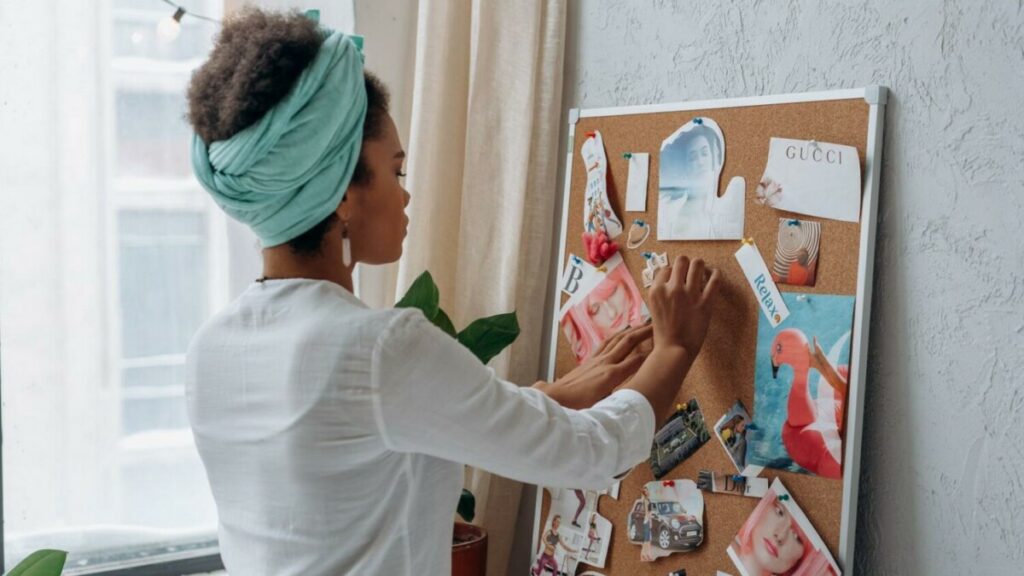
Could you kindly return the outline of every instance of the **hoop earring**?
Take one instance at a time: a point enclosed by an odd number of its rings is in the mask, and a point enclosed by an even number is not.
[[[343,223],[342,238],[342,262],[345,267],[351,267],[352,265],[351,244],[348,235],[348,228],[347,223]]]

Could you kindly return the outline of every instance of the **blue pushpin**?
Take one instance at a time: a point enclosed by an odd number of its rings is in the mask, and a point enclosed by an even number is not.
[[[790,226],[800,226],[800,221],[797,219],[790,219],[787,224]]]
[[[791,497],[787,494],[781,494],[778,496],[778,500],[783,501],[788,501],[790,498]]]
[[[647,226],[644,220],[640,219],[635,219],[633,223],[641,227]]]
[[[626,159],[630,159],[632,157],[632,153],[628,152],[622,154],[622,157]]]
[[[703,123],[703,119],[699,117],[693,119],[693,123],[697,125],[702,125]]]
[[[653,257],[653,253],[651,252],[642,252],[642,255],[645,259],[649,260]]]

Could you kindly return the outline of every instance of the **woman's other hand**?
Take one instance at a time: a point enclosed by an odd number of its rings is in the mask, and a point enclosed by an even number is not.
[[[652,319],[654,347],[679,347],[685,350],[691,359],[697,356],[706,336],[712,310],[713,300],[717,294],[721,273],[716,269],[708,271],[703,260],[697,259],[691,262],[686,256],[681,255],[676,257],[672,266],[664,268],[657,274],[647,296]]]
[[[628,328],[606,340],[590,358],[554,382],[539,382],[533,386],[543,392],[566,408],[577,409],[588,408],[607,396],[616,388],[635,374],[651,350],[652,325],[647,324],[639,327]]]

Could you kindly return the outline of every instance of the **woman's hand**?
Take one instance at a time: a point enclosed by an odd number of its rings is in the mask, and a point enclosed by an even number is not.
[[[654,347],[678,347],[683,349],[691,359],[696,357],[705,339],[711,315],[713,300],[717,293],[720,277],[719,271],[713,268],[709,275],[702,259],[697,259],[692,262],[685,256],[681,255],[676,257],[672,266],[661,269],[656,276],[648,294],[648,305],[652,318]]]
[[[649,344],[653,331],[652,326],[648,324],[640,327],[628,328],[605,341],[590,358],[554,382],[539,382],[533,386],[546,394],[564,407],[574,409],[583,409],[588,408],[607,396],[636,372],[650,352]]]

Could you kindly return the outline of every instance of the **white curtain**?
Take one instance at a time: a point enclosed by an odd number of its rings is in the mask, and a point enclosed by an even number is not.
[[[399,272],[399,293],[423,270],[430,270],[441,290],[442,304],[459,329],[477,317],[514,310],[518,313],[523,335],[510,350],[491,362],[499,374],[520,385],[531,385],[538,377],[555,203],[558,187],[556,182],[566,0],[534,0],[519,2],[420,0],[407,180],[412,196],[410,230]],[[488,575],[506,573],[522,485],[478,470],[467,471],[467,485],[477,497],[477,520],[489,533]]]

